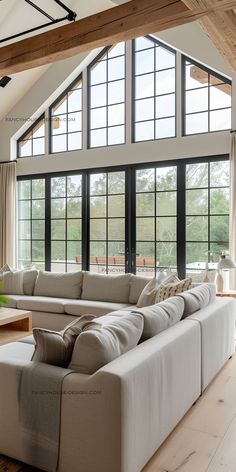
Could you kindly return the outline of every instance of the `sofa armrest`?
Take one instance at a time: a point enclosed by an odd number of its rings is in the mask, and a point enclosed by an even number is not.
[[[81,472],[133,472],[139,472],[200,394],[201,382],[201,351],[200,326],[196,321],[188,322],[183,321],[140,345],[102,368],[91,376],[73,373],[64,378],[63,389],[64,393],[62,403],[60,458],[58,472],[74,471],[73,464],[77,464],[77,470]]]

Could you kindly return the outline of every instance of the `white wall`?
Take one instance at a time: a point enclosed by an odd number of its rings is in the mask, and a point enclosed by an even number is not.
[[[131,144],[130,109],[127,108],[127,145],[62,153],[18,160],[17,171],[18,175],[25,175],[29,174],[108,166],[172,159],[221,154],[229,153],[229,132],[223,132],[194,136],[182,137],[180,125],[178,125],[176,138],[141,143]],[[84,54],[53,64],[33,87],[0,124],[0,139],[1,145],[0,160],[6,161],[16,157],[16,139],[28,128],[28,123],[24,124],[24,119],[34,116],[34,118],[40,115],[46,108],[96,55],[98,51],[94,51],[88,55]],[[176,28],[159,34],[160,39],[203,63],[230,77],[230,69],[198,24],[191,24]],[[235,81],[233,77],[233,101],[234,105],[233,112],[233,122],[235,127],[236,93]],[[177,87],[180,93],[180,78],[178,78]]]

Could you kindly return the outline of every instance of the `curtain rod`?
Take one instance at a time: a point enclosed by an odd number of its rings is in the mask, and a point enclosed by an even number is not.
[[[2,164],[13,163],[17,163],[17,161],[15,158],[14,160],[8,161],[0,161],[0,166]]]

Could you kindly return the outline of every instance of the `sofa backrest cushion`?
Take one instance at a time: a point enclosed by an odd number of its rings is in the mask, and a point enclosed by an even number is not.
[[[180,321],[183,315],[184,311],[184,300],[178,296],[175,296],[157,304],[156,304],[142,308],[138,308],[132,311],[132,313],[139,313],[143,315],[144,321],[144,327],[142,336],[141,340],[143,341],[148,339],[156,335],[162,331],[166,329]]]
[[[179,295],[184,301],[184,311],[183,318],[185,318],[208,305],[212,300],[212,296],[211,287],[207,284],[202,284],[195,287],[180,294]]]
[[[70,273],[56,273],[41,271],[39,271],[38,276],[36,280],[34,292],[34,296],[43,296],[65,298],[72,299],[76,299],[80,298],[82,285],[83,275],[82,271],[78,272]]]
[[[73,351],[69,368],[83,374],[92,374],[102,367],[121,355],[135,347],[141,337],[143,329],[143,316],[138,313],[127,313],[123,316],[119,317],[109,323],[100,324],[94,323],[83,331],[76,340]]]
[[[2,290],[5,295],[24,295],[23,286],[23,272],[21,271],[9,271],[1,273],[0,278],[0,282],[2,285]]]
[[[32,296],[34,292],[35,284],[38,273],[39,272],[35,269],[31,269],[27,270],[24,270],[23,273],[23,286],[24,294],[30,296]]]
[[[31,360],[35,362],[40,362],[62,367],[67,367],[70,361],[75,341],[77,337],[85,326],[90,324],[95,317],[92,315],[84,315],[77,319],[76,319],[66,326],[63,331],[59,332],[49,330],[40,328],[33,328],[33,336],[35,340],[35,350]]]
[[[130,282],[130,286],[129,303],[135,305],[136,305],[141,293],[145,287],[150,281],[150,279],[151,278],[134,275],[131,279]]]
[[[129,274],[119,275],[107,275],[85,272],[83,279],[83,285],[81,298],[87,300],[104,301],[118,303],[129,303],[130,281],[133,275]]]

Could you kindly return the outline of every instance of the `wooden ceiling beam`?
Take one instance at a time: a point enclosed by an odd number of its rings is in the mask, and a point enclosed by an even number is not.
[[[70,57],[79,53],[130,39],[148,34],[157,32],[196,20],[213,11],[208,5],[199,8],[193,12],[180,0],[132,0],[127,3],[79,20],[75,22],[0,48],[0,76],[7,75],[47,64]],[[232,0],[214,0],[214,11],[230,9],[236,2]]]

